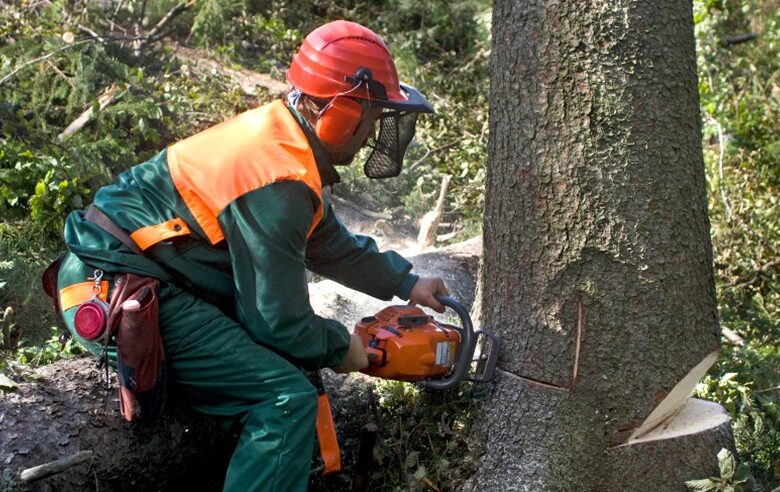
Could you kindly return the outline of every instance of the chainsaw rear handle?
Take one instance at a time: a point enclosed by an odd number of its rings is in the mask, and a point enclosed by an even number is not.
[[[462,324],[460,348],[452,371],[450,375],[444,378],[438,379],[430,379],[420,382],[426,387],[433,389],[449,389],[455,387],[463,378],[471,363],[476,344],[476,338],[470,316],[465,307],[450,296],[436,294],[435,297],[441,304],[454,310],[459,317]]]

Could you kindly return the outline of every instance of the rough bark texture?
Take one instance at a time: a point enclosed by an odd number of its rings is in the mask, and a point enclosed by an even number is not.
[[[481,433],[487,440],[483,463],[475,482],[479,490],[602,490],[622,468],[605,466],[605,450],[624,442],[678,382],[707,355],[717,349],[719,341],[700,128],[691,3],[677,0],[589,2],[496,0],[493,9],[493,32],[490,140],[481,283],[481,322],[503,338],[501,368],[506,372],[489,406]],[[681,484],[668,484],[670,490],[680,489]]]
[[[224,430],[213,420],[182,407],[173,414],[151,424],[123,424],[118,411],[116,381],[110,391],[104,388],[102,371],[95,368],[94,358],[86,357],[60,361],[32,372],[14,393],[0,393],[0,491],[49,491],[180,490],[219,491],[233,445],[234,434]],[[373,379],[358,374],[347,376],[323,371],[324,381],[329,393],[342,451],[343,472],[323,478],[316,472],[311,483],[311,490],[335,491],[350,490],[361,427],[375,417],[368,394],[373,386]],[[478,257],[482,249],[479,238],[452,247],[411,258],[417,272],[423,275],[440,275],[445,278],[453,295],[470,307],[473,298]],[[329,281],[312,284],[312,303],[320,314],[340,319],[347,324],[379,310],[388,304]],[[90,449],[95,453],[91,462],[76,465],[64,472],[27,485],[21,483],[19,476],[23,470],[70,456]]]

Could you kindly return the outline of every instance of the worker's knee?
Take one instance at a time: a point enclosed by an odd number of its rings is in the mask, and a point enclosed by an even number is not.
[[[302,373],[297,373],[296,376],[292,377],[288,385],[279,392],[278,401],[290,414],[315,415],[317,407],[317,391],[308,379]]]

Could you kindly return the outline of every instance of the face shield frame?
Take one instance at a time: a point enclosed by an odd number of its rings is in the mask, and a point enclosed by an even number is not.
[[[414,88],[405,84],[401,83],[400,88],[408,100],[402,102],[377,99],[371,99],[366,101],[369,107],[373,106],[385,109],[378,117],[379,129],[377,136],[369,140],[368,145],[371,151],[363,166],[365,175],[371,179],[384,179],[398,176],[401,171],[405,154],[415,134],[417,119],[420,113],[434,113],[433,106]]]

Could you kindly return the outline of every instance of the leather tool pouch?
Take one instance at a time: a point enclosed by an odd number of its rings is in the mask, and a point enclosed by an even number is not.
[[[58,290],[58,275],[61,264],[64,258],[64,254],[49,263],[44,272],[41,279],[44,292],[51,298],[53,303],[55,314],[56,323],[61,333],[61,343],[69,338],[70,334],[63,319],[59,303]]]
[[[156,279],[128,273],[115,276],[115,288],[111,295],[108,322],[109,338],[114,337],[116,345],[118,377],[120,385],[120,410],[123,418],[128,421],[154,418],[162,414],[166,406],[168,390],[170,386],[170,370],[166,364],[159,326],[159,314],[158,283]]]

